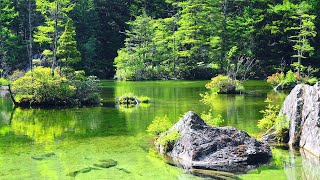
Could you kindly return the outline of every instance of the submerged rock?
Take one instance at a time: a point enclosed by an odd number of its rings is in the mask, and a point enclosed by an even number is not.
[[[309,151],[318,157],[320,157],[320,85],[318,82],[315,86],[303,85],[298,85],[292,90],[290,94],[286,99],[284,103],[280,113],[284,114],[290,121],[289,132],[289,145],[299,146]]]
[[[100,160],[100,162],[95,164],[94,165],[94,166],[102,168],[108,168],[116,166],[118,163],[117,161],[110,159],[106,159],[108,160]]]
[[[43,160],[47,158],[51,157],[55,155],[55,153],[47,153],[45,154],[32,156],[31,158],[35,160]]]
[[[81,173],[87,173],[91,171],[91,170],[95,170],[97,169],[90,167],[86,167],[88,168],[84,168],[80,170],[73,171],[68,173],[67,176],[75,177],[76,176]]]
[[[190,172],[195,175],[203,177],[207,177],[215,179],[224,179],[222,180],[226,179],[231,180],[235,179],[233,180],[239,179],[236,174],[225,172],[211,170],[197,169],[191,169]]]
[[[158,142],[160,138],[157,139],[155,143],[161,154],[165,154],[172,158],[175,164],[187,169],[204,169],[236,173],[244,173],[254,168],[259,164],[268,162],[272,156],[271,150],[269,145],[263,142],[260,142],[249,136],[246,132],[235,129],[237,128],[227,127],[222,128],[209,126],[196,114],[192,112],[188,112],[185,116],[170,129],[167,134],[174,131],[178,131],[180,135],[180,138],[170,145],[166,147]]]

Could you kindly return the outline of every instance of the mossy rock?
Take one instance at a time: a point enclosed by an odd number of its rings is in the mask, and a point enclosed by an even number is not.
[[[102,168],[110,168],[116,166],[117,166],[118,162],[114,160],[110,159],[105,159],[107,160],[100,160],[99,163],[94,164],[94,166]]]

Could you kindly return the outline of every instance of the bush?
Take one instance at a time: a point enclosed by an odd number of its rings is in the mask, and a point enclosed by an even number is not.
[[[214,118],[212,115],[211,111],[207,113],[203,112],[201,115],[201,117],[206,123],[207,124],[211,126],[220,126],[224,121],[223,117],[221,117],[223,116],[219,114],[218,116]]]
[[[121,104],[132,105],[133,105],[133,108],[135,104],[136,105],[140,103],[148,103],[150,102],[150,98],[146,96],[137,96],[132,93],[128,93],[126,94],[125,94],[116,98],[116,102],[121,105]]]
[[[318,81],[318,79],[316,78],[311,78],[307,80],[307,84],[311,85],[315,85]]]
[[[286,117],[285,115],[279,114],[280,109],[278,105],[273,105],[271,100],[267,99],[268,100],[264,101],[268,103],[265,110],[260,111],[263,115],[263,119],[259,120],[257,126],[261,129],[263,129],[268,130],[272,128],[275,132],[275,135],[277,139],[281,141],[285,138],[288,133],[289,129],[289,121]]]
[[[0,86],[5,86],[9,85],[9,81],[4,78],[0,78]]]
[[[279,113],[280,109],[279,105],[275,105],[271,104],[273,102],[269,99],[268,98],[265,102],[269,103],[268,104],[266,107],[266,109],[259,112],[263,114],[263,118],[262,119],[258,121],[258,125],[257,126],[261,129],[269,129],[274,126]]]
[[[238,93],[243,91],[244,89],[244,88],[238,80],[234,80],[227,76],[223,75],[219,75],[211,79],[211,81],[205,85],[207,89],[209,89],[214,93]]]
[[[169,147],[172,147],[173,145],[181,136],[178,131],[179,130],[173,130],[173,131],[166,133],[168,134],[162,135],[158,138],[157,143],[162,146],[163,146],[164,151],[168,151]]]
[[[281,73],[277,73],[273,74],[272,75],[267,77],[267,82],[273,86],[274,87],[280,84],[284,81],[285,77],[284,73],[282,71]]]
[[[18,104],[31,105],[54,105],[56,106],[92,104],[99,102],[98,90],[98,86],[95,77],[86,77],[83,71],[74,71],[72,75],[68,77],[59,75],[59,73],[55,73],[53,77],[50,68],[36,67],[33,71],[29,71],[23,76],[17,79],[12,82],[12,90],[15,96],[15,100],[16,100]]]
[[[303,83],[313,85],[318,82],[318,79],[313,77],[310,77],[301,73],[302,74],[297,73],[297,72],[295,73],[291,70],[289,70],[286,74],[285,76],[284,73],[276,73],[270,76],[268,76],[267,81],[270,84],[274,87],[276,87],[280,89],[289,89],[293,88],[296,84],[301,83]]]
[[[157,136],[161,134],[162,133],[163,133],[171,128],[173,124],[170,121],[167,116],[163,116],[165,117],[156,117],[148,127],[147,130],[150,134],[157,135]]]

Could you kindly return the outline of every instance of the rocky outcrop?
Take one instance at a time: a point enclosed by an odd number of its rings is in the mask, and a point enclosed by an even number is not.
[[[286,99],[280,112],[285,115],[290,120],[289,133],[289,145],[299,146],[307,150],[312,153],[318,157],[320,157],[320,85],[318,82],[315,86],[303,85],[298,85],[292,90],[290,94]]]
[[[161,137],[158,138],[155,143],[161,154],[165,154],[172,158],[173,163],[187,169],[205,169],[236,173],[244,173],[254,168],[259,164],[268,162],[272,155],[269,145],[263,142],[260,142],[249,136],[246,132],[235,129],[237,128],[227,127],[222,127],[224,128],[208,126],[199,116],[192,112],[188,112],[185,116],[170,129],[166,133],[168,134],[174,131],[178,131],[181,137],[168,147],[165,147],[158,142]]]

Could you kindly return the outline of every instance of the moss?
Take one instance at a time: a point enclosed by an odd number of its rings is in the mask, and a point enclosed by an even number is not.
[[[170,150],[174,144],[181,136],[179,132],[177,131],[179,130],[174,130],[172,131],[171,131],[166,134],[164,134],[160,135],[160,136],[157,141],[158,145],[162,146],[164,151],[166,152]]]

